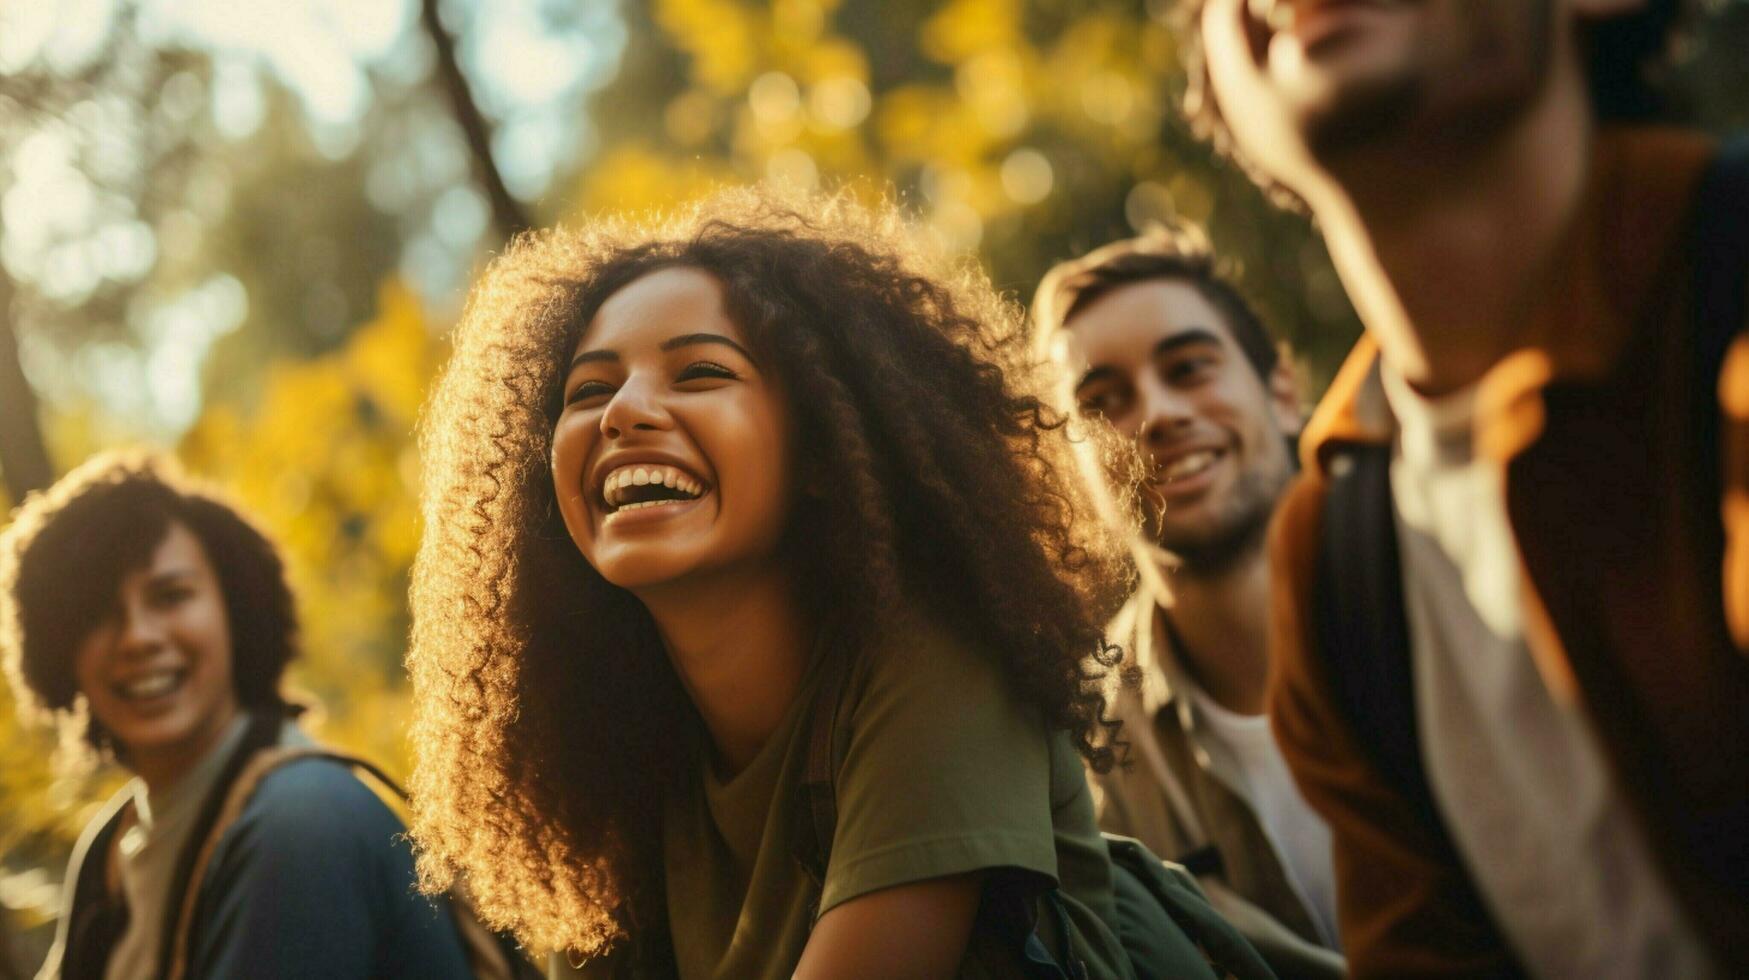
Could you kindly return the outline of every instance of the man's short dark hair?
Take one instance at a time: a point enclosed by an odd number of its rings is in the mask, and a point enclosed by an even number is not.
[[[1205,237],[1195,230],[1154,229],[1137,237],[1108,244],[1081,257],[1054,266],[1040,282],[1032,308],[1036,352],[1047,354],[1052,336],[1075,316],[1100,298],[1124,286],[1155,280],[1180,280],[1198,289],[1223,317],[1227,329],[1265,385],[1279,362],[1280,352],[1258,315],[1220,268]]]
[[[296,647],[296,612],[278,549],[262,531],[212,491],[189,480],[166,458],[139,452],[109,452],[90,459],[46,491],[28,497],[0,538],[0,655],[22,711],[61,724],[64,735],[80,735],[96,749],[110,749],[107,734],[80,710],[74,658],[78,646],[95,626],[114,614],[124,576],[146,567],[173,525],[184,526],[199,540],[221,588],[231,635],[233,684],[240,705],[249,710],[292,711],[280,692],[280,678]]]

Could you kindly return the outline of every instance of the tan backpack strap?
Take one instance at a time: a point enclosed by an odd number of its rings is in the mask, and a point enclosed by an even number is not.
[[[481,922],[474,910],[474,903],[463,882],[458,879],[448,892],[452,914],[469,961],[480,980],[513,980],[518,974],[496,935]]]

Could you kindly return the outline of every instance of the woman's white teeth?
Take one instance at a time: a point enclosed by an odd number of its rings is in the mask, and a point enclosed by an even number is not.
[[[1191,453],[1174,460],[1163,469],[1162,476],[1168,481],[1180,479],[1200,473],[1214,463],[1218,454],[1210,449]]]
[[[644,501],[620,505],[615,512],[620,512],[678,503],[682,501],[674,500],[655,500],[651,501]]]
[[[180,671],[162,671],[144,675],[120,685],[122,693],[129,698],[144,699],[159,696],[172,690],[180,683]]]
[[[603,496],[609,505],[622,509],[654,503],[670,503],[674,500],[644,501],[627,501],[627,490],[633,487],[660,486],[675,490],[689,497],[695,498],[702,495],[703,487],[701,483],[675,466],[622,466],[612,471],[604,481]]]

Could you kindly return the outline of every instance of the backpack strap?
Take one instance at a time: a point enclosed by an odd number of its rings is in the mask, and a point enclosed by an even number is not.
[[[1723,143],[1702,179],[1693,208],[1694,262],[1694,324],[1698,341],[1697,364],[1706,374],[1702,391],[1713,393],[1728,344],[1749,325],[1749,135],[1740,135]]]
[[[1391,446],[1351,446],[1331,464],[1313,593],[1315,635],[1335,706],[1361,749],[1386,784],[1408,803],[1430,841],[1430,850],[1449,866],[1465,867],[1431,791],[1420,749],[1411,647],[1390,482]],[[1494,919],[1467,877],[1461,898],[1467,919],[1483,924],[1500,948],[1509,949]]]
[[[1692,330],[1694,353],[1690,389],[1698,455],[1693,461],[1695,472],[1722,475],[1721,442],[1723,434],[1718,398],[1719,378],[1731,343],[1749,324],[1749,134],[1724,143],[1701,180],[1692,210]],[[1711,492],[1692,502],[1703,509],[1698,527],[1713,528],[1721,521],[1718,479],[1704,481]]]
[[[285,715],[269,711],[252,714],[242,737],[227,759],[198,811],[186,842],[179,853],[166,896],[166,914],[159,942],[158,976],[171,976],[176,936],[186,933],[186,919],[192,904],[183,900],[197,894],[201,861],[201,843],[209,837],[240,774],[256,754],[278,742]]]
[[[167,967],[161,974],[166,980],[182,980],[187,974],[195,911],[200,895],[199,882],[203,880],[221,838],[238,819],[263,780],[281,767],[305,759],[324,759],[368,773],[403,803],[410,798],[404,789],[375,764],[361,758],[318,746],[264,747],[249,755],[234,777],[203,837],[193,854],[188,883],[172,910],[176,927],[165,948]],[[476,976],[498,980],[532,974],[519,957],[503,947],[498,937],[479,922],[470,900],[459,883],[448,892],[458,933]]]
[[[1409,800],[1424,821],[1444,832],[1422,762],[1415,709],[1410,642],[1390,482],[1391,446],[1355,444],[1331,462],[1313,599],[1319,651],[1338,707],[1370,761],[1392,787]]]

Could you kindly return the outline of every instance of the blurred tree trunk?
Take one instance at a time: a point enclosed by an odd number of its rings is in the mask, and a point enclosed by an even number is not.
[[[474,97],[457,59],[455,42],[444,26],[439,13],[440,0],[421,0],[421,17],[422,27],[433,45],[436,55],[438,81],[446,91],[456,120],[462,130],[473,160],[476,174],[488,197],[494,222],[502,236],[508,238],[531,226],[530,219],[522,205],[510,194],[492,157],[488,124]]]
[[[20,362],[19,341],[11,314],[13,292],[10,278],[0,271],[0,473],[4,479],[8,495],[14,504],[21,502],[28,492],[45,488],[53,481],[54,475],[40,424],[36,394],[26,379]]]

